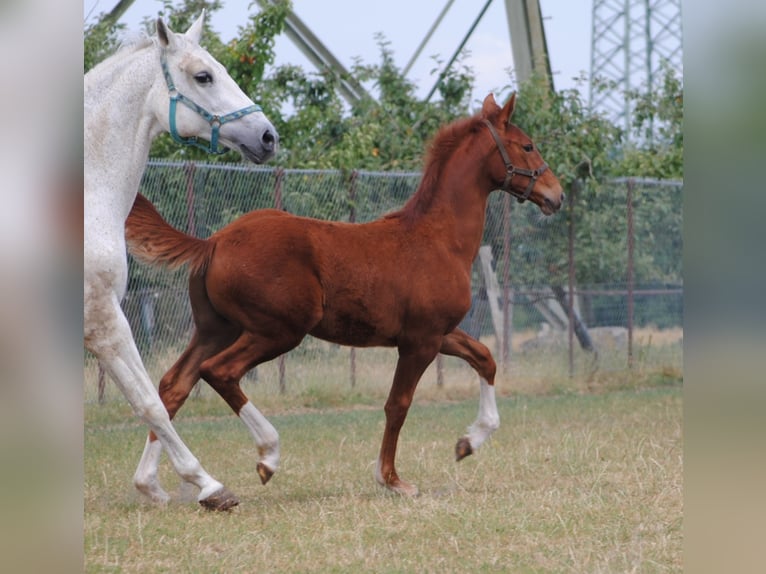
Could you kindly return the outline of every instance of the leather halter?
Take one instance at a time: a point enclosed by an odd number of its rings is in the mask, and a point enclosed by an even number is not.
[[[228,148],[219,149],[218,144],[220,127],[225,123],[235,120],[254,112],[259,112],[263,110],[256,103],[223,116],[213,115],[190,99],[181,94],[174,85],[167,62],[165,49],[162,49],[160,58],[162,70],[167,84],[170,99],[169,108],[169,130],[172,137],[176,142],[197,147],[209,153],[221,155],[226,152]],[[205,145],[199,142],[196,137],[184,138],[178,132],[176,126],[176,108],[179,101],[204,118],[211,126],[210,145]]]
[[[517,198],[518,203],[522,203],[528,199],[536,182],[537,178],[541,175],[548,169],[548,165],[544,161],[541,166],[534,170],[519,168],[513,166],[501,139],[493,125],[489,120],[485,119],[482,121],[487,125],[505,165],[506,173],[504,181],[501,189]],[[524,192],[520,193],[511,188],[511,185],[514,175],[525,176],[531,178]]]

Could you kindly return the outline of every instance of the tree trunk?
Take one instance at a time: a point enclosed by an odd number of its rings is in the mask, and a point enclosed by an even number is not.
[[[576,310],[572,309],[573,324],[574,332],[583,350],[593,353],[596,351],[586,327]],[[551,288],[559,304],[567,315],[569,311],[568,306],[567,294],[563,286],[559,285],[552,285]]]

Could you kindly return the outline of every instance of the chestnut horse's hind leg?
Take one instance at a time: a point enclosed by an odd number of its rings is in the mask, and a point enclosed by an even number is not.
[[[476,420],[468,429],[468,433],[459,439],[456,445],[456,457],[458,461],[473,453],[499,426],[499,417],[496,404],[494,381],[496,370],[496,364],[488,348],[460,329],[456,329],[444,337],[440,353],[460,357],[469,363],[477,372],[481,378],[480,391],[479,412]]]
[[[399,356],[392,386],[385,406],[386,424],[380,452],[375,471],[375,477],[378,483],[397,493],[413,496],[418,494],[417,487],[399,478],[395,468],[395,457],[399,433],[403,425],[413,398],[416,387],[423,373],[438,353],[439,347],[439,341],[432,344],[426,344],[410,349],[405,349],[400,345]]]
[[[269,337],[246,331],[228,348],[203,363],[200,368],[200,374],[219,394],[238,415],[251,432],[258,449],[259,457],[257,471],[263,484],[267,483],[278,467],[280,458],[278,434],[276,430],[260,411],[253,405],[242,391],[239,384],[242,377],[256,365],[274,358],[292,349],[300,343],[304,335],[290,335],[286,328],[281,337]]]

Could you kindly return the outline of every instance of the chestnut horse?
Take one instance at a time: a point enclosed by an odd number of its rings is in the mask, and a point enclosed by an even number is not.
[[[279,438],[275,429],[242,392],[239,382],[249,370],[296,347],[307,334],[341,345],[397,347],[398,361],[385,410],[386,423],[375,473],[376,482],[400,494],[415,495],[418,488],[400,478],[395,467],[396,444],[420,377],[439,352],[465,359],[480,375],[479,416],[455,446],[458,461],[475,451],[499,425],[494,389],[496,365],[487,347],[456,327],[471,305],[471,268],[482,239],[488,197],[493,190],[502,189],[523,201],[529,198],[547,216],[559,210],[564,199],[561,186],[528,136],[510,121],[515,106],[515,94],[501,110],[490,93],[478,115],[444,126],[433,140],[419,188],[402,209],[373,222],[361,224],[321,221],[268,209],[248,213],[205,240],[189,237],[168,225],[145,197],[139,195],[126,222],[126,235],[131,253],[144,262],[171,266],[190,265],[190,299],[196,328],[188,348],[161,380],[159,393],[172,419],[200,377],[210,384],[250,429],[260,454],[257,470],[264,485],[271,477],[279,463]],[[158,456],[143,456],[136,474],[157,480]]]

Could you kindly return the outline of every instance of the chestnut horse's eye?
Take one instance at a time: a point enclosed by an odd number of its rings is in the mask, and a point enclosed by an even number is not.
[[[534,147],[533,144],[525,144],[522,146],[525,152],[529,152],[533,151]]]
[[[207,84],[211,84],[213,81],[212,75],[205,71],[197,73],[194,77],[197,83],[202,85]]]

